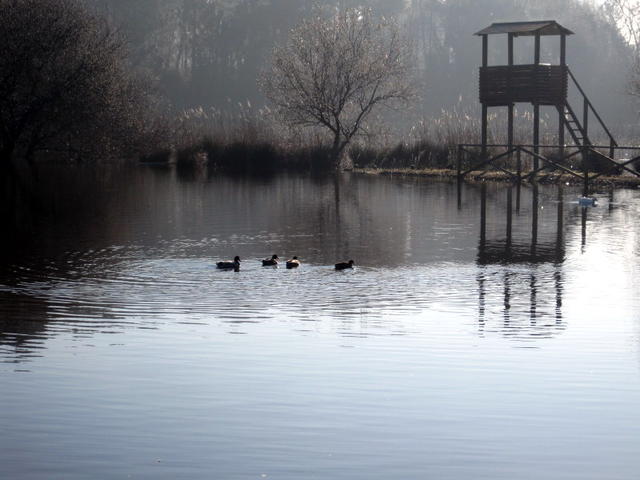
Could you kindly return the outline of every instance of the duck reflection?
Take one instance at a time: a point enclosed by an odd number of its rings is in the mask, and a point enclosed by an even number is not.
[[[478,318],[480,334],[484,333],[490,319],[494,321],[501,317],[503,322],[498,328],[506,336],[537,338],[551,336],[564,329],[562,313],[563,276],[562,265],[565,259],[563,189],[558,186],[554,221],[541,222],[541,212],[550,217],[541,205],[539,188],[535,184],[530,190],[531,195],[530,210],[526,215],[520,215],[522,193],[520,185],[506,188],[503,201],[492,201],[491,206],[500,205],[497,215],[504,215],[504,236],[500,230],[487,232],[487,188],[483,183],[480,194],[480,232],[477,259],[479,270],[477,275],[478,295]],[[514,229],[514,210],[517,217],[520,228]],[[501,224],[492,219],[490,225]],[[530,220],[530,227],[525,225]]]

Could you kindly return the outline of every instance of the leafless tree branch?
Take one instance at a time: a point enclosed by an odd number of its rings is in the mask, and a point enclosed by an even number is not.
[[[333,136],[332,156],[338,169],[346,147],[354,137],[363,131],[367,117],[377,108],[397,102],[406,102],[414,95],[409,80],[410,52],[395,23],[385,19],[375,20],[370,11],[365,9],[347,9],[327,18],[318,13],[312,18],[305,21],[291,32],[287,43],[275,49],[270,69],[261,77],[263,90],[283,120],[291,125],[319,127],[326,128]]]

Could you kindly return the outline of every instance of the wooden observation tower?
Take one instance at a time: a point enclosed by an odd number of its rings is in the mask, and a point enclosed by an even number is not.
[[[581,179],[584,183],[586,193],[590,181],[609,172],[616,174],[625,173],[640,176],[640,172],[630,169],[628,165],[640,160],[639,148],[619,146],[568,66],[566,59],[566,38],[574,33],[553,20],[523,22],[495,23],[475,34],[482,38],[482,63],[479,74],[479,99],[482,106],[481,144],[459,144],[458,149],[458,176],[460,180],[472,172],[485,171],[492,167],[519,181],[523,179],[533,180],[543,170],[555,171]],[[532,143],[524,145],[514,145],[514,108],[516,103],[529,103],[533,105]],[[507,144],[488,145],[488,110],[493,107],[506,107],[508,116],[507,127]],[[543,105],[553,107],[558,115],[558,141],[556,145],[540,145],[540,109]],[[507,36],[507,65],[489,65],[489,36],[503,34]],[[514,41],[515,37],[534,37],[533,64],[514,64]],[[541,63],[541,38],[545,36],[559,37],[559,64]],[[596,145],[591,140],[590,122],[597,125],[607,140],[605,144]],[[635,152],[632,158],[624,158],[617,162],[615,157],[618,150]],[[532,159],[531,168],[525,173],[521,161],[523,155]],[[580,99],[581,110],[576,111],[569,103],[568,97]],[[557,157],[540,153],[540,147],[558,152]],[[475,158],[478,163],[467,162],[468,170],[462,170],[464,158]],[[579,156],[582,160],[577,169],[571,159]],[[477,157],[476,148],[481,148],[481,156]],[[517,160],[515,167],[511,164],[514,156]],[[564,141],[568,131],[570,143]],[[573,94],[568,95],[570,87]],[[488,154],[490,148],[493,156]]]
[[[540,105],[556,106],[559,116],[559,145],[564,145],[565,127],[569,130],[576,144],[581,145],[589,141],[586,128],[586,115],[583,123],[580,122],[567,102],[567,95],[569,70],[566,63],[566,37],[574,33],[554,21],[537,21],[531,22],[495,23],[475,34],[482,37],[482,66],[480,67],[479,88],[482,107],[482,137],[483,153],[486,153],[488,114],[488,107],[506,106],[508,110],[508,144],[513,146],[514,104],[520,102],[533,103],[533,149],[538,154],[540,131]],[[507,66],[488,66],[488,53],[489,35],[507,34]],[[514,37],[531,36],[535,38],[534,47],[533,64],[514,65]],[[560,58],[559,65],[541,64],[541,36],[560,36]]]

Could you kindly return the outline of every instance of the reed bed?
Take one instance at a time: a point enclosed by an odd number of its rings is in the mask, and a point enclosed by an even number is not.
[[[206,168],[209,173],[222,172],[236,174],[270,174],[282,171],[332,172],[329,140],[323,130],[297,129],[283,126],[268,109],[253,109],[249,103],[237,107],[232,114],[215,108],[205,109],[201,107],[183,111],[175,121],[168,144],[142,157],[141,161],[157,163],[174,163],[181,169]],[[443,112],[437,117],[419,119],[404,137],[371,134],[356,139],[349,147],[348,153],[352,166],[359,169],[378,170],[382,169],[423,171],[429,169],[437,171],[456,169],[457,164],[458,144],[479,144],[480,122],[478,112],[457,107]],[[530,144],[531,111],[516,112],[514,144]],[[493,144],[506,144],[506,128],[504,115],[492,114],[489,119],[488,143]],[[587,166],[590,171],[616,175],[622,172],[597,155],[590,155]],[[463,159],[463,168],[467,168],[481,159],[481,150],[477,148],[468,150]],[[555,131],[548,117],[542,116],[541,132]],[[576,170],[584,170],[580,158],[576,155],[568,166]],[[557,137],[548,134],[540,140],[546,144],[557,144]],[[557,159],[557,153],[544,148],[542,154]],[[506,166],[509,160],[505,158],[501,166]]]

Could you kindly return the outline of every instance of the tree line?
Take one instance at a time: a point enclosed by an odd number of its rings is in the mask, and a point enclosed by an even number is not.
[[[129,39],[135,63],[153,74],[172,103],[179,108],[214,105],[223,108],[233,108],[239,103],[264,104],[264,98],[256,83],[259,74],[268,65],[273,47],[284,41],[292,28],[311,15],[318,2],[310,0],[139,0],[132,2],[122,0],[88,0],[121,28]],[[604,111],[628,114],[624,121],[631,120],[623,95],[627,79],[629,48],[612,17],[587,2],[576,0],[557,1],[553,0],[328,0],[321,3],[324,9],[370,8],[374,15],[396,18],[414,47],[414,60],[421,89],[419,111],[434,114],[459,102],[460,96],[464,105],[476,105],[477,67],[480,61],[480,41],[472,34],[493,22],[553,18],[577,34],[568,41],[568,61],[586,87],[600,98]],[[501,53],[506,59],[506,46]],[[600,88],[606,82],[607,88]]]

